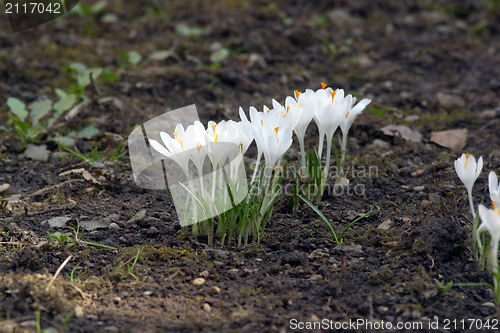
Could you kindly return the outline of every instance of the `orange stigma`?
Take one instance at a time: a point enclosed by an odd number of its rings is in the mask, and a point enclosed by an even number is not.
[[[322,89],[325,89],[327,86],[327,84],[323,82],[321,82]]]
[[[349,114],[349,113],[348,111],[345,117],[345,119],[347,119]]]
[[[296,90],[295,91],[296,98],[298,101],[299,95],[302,93],[300,91]]]
[[[213,124],[212,127],[214,134],[215,132],[215,130],[217,125],[215,124]]]
[[[465,168],[466,168],[468,163],[469,153],[466,153],[466,155]]]
[[[332,102],[333,104],[335,94],[337,93],[332,91],[331,94],[332,98]]]
[[[274,129],[276,133],[276,138],[279,143],[278,133],[279,127],[277,127]]]
[[[493,200],[492,205],[492,206],[495,211],[496,207],[496,202],[494,201]]]
[[[261,124],[263,127],[263,120],[261,118]]]

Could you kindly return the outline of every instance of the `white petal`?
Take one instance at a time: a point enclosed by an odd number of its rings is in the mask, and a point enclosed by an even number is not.
[[[152,139],[149,139],[149,142],[152,148],[153,148],[158,152],[163,155],[167,157],[171,157],[171,153],[162,145],[157,141]]]

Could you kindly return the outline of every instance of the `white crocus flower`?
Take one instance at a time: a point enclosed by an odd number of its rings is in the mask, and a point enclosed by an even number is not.
[[[194,135],[186,139],[191,142],[192,140],[196,150],[192,149],[191,157],[197,169],[198,175],[200,177],[202,176],[203,166],[206,157],[208,152],[206,148],[205,127],[199,121],[195,121],[191,131],[191,124],[186,131],[186,136]]]
[[[474,218],[475,218],[475,212],[472,200],[472,190],[473,186],[480,174],[483,166],[483,160],[481,156],[478,160],[477,163],[474,157],[468,153],[464,154],[454,162],[456,172],[460,179],[464,184],[467,190],[468,194],[471,211]]]
[[[209,121],[206,132],[206,140],[208,147],[208,154],[213,166],[213,170],[216,170],[219,166],[224,164],[227,158],[234,155],[239,143],[235,144],[234,140],[236,136],[236,129],[233,128],[232,124],[226,121],[222,121],[217,124],[213,121]]]
[[[349,130],[351,127],[353,122],[371,101],[370,99],[364,99],[360,101],[360,102],[356,104],[356,98],[352,96],[352,104],[346,108],[346,112],[343,116],[340,125],[342,132],[342,139],[341,158],[340,163],[342,178],[343,176],[343,166],[347,149],[348,135]]]
[[[500,184],[498,180],[498,178],[495,172],[491,171],[489,174],[489,186],[490,198],[492,202],[496,204],[496,206],[500,207]]]
[[[250,107],[250,122],[240,106],[239,112],[242,123],[246,126],[251,129],[252,133],[257,145],[257,157],[254,171],[251,182],[253,182],[257,174],[262,156],[267,150],[266,165],[268,165],[273,158],[268,153],[274,149],[265,146],[274,147],[275,143],[273,142],[268,143],[264,142],[267,138],[269,133],[275,132],[274,137],[278,140],[283,133],[291,132],[298,119],[297,114],[285,109],[281,104],[274,100],[273,101],[273,109],[269,109],[265,105],[262,112],[257,111],[255,107]],[[264,140],[257,141],[255,137],[256,132],[259,136],[259,138]],[[290,147],[291,143],[290,144],[285,150],[286,151]],[[273,165],[277,162],[275,161],[272,165]]]
[[[292,143],[292,131],[288,128],[281,128],[277,126],[273,128],[274,124],[265,124],[262,126],[254,126],[252,131],[257,145],[263,153],[265,161],[266,167],[267,168],[271,169],[290,147]]]
[[[491,252],[490,257],[493,270],[493,273],[496,273],[498,269],[498,250],[500,238],[500,209],[496,208],[495,210],[495,205],[493,205],[494,209],[487,209],[484,205],[480,204],[478,208],[479,214],[481,220],[481,224],[477,230],[478,235],[481,232],[488,231],[491,236]]]
[[[315,92],[309,89],[302,93],[296,90],[295,93],[295,98],[288,96],[285,101],[285,107],[288,112],[297,115],[296,123],[294,129],[295,134],[298,138],[300,150],[302,167],[306,166],[304,141],[305,133],[308,126],[312,120],[315,113],[316,105]]]
[[[173,139],[169,134],[165,132],[160,132],[160,136],[165,146],[164,146],[157,141],[152,139],[148,139],[150,144],[156,151],[177,163],[183,170],[187,178],[189,178],[189,161],[191,157],[190,153],[188,151],[190,147],[187,147],[185,138],[188,137],[184,134],[186,133],[182,124],[178,124],[175,129],[173,133]]]
[[[316,96],[318,96],[317,107],[314,118],[320,134],[320,140],[318,150],[318,157],[321,158],[321,153],[323,149],[323,139],[326,135],[327,145],[327,154],[324,172],[328,173],[330,162],[332,139],[334,134],[341,122],[342,118],[346,111],[352,104],[352,96],[350,95],[344,98],[344,91],[341,89],[334,91],[330,88],[321,89],[316,92]],[[322,84],[324,88],[326,86]]]

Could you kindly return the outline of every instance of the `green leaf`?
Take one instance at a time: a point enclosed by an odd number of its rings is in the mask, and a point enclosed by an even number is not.
[[[60,99],[66,97],[68,94],[64,91],[58,88],[57,88],[54,90],[56,94]]]
[[[72,94],[71,94],[62,98],[56,103],[54,104],[55,116],[57,117],[61,115],[64,112],[68,110],[75,104],[76,100],[76,96]]]
[[[204,30],[200,28],[194,27],[190,27],[184,24],[178,24],[176,27],[176,33],[182,36],[187,38],[201,36],[204,32]]]
[[[29,108],[31,109],[30,117],[31,117],[33,125],[39,124],[37,123],[52,110],[52,101],[48,99],[44,100],[35,102],[30,104]]]
[[[229,55],[230,53],[228,49],[224,48],[221,49],[213,53],[212,54],[210,57],[211,62],[215,63],[219,63],[226,59]]]
[[[93,69],[88,69],[83,71],[79,76],[78,74],[77,80],[78,84],[82,87],[87,87],[90,83],[90,75],[91,73],[94,80],[95,80],[99,77],[102,72],[102,68],[91,68]]]
[[[129,51],[128,54],[128,59],[129,63],[135,66],[136,65],[142,60],[142,56],[136,51]]]
[[[118,16],[112,13],[107,13],[103,15],[100,21],[103,23],[114,23],[118,22]]]
[[[107,5],[107,1],[103,0],[102,0],[92,5],[91,9],[93,14],[97,14],[103,10]]]
[[[103,70],[100,77],[105,82],[109,84],[114,84],[119,78],[119,74],[113,71],[107,70]]]
[[[318,208],[308,200],[300,195],[298,193],[298,197],[304,201],[322,220],[326,223],[335,239],[337,245],[341,245],[342,241],[342,239],[339,240],[330,222]]]
[[[7,100],[7,104],[9,107],[12,113],[22,121],[24,121],[28,115],[28,111],[26,109],[25,104],[18,99],[13,97],[9,97]]]
[[[50,140],[65,146],[73,146],[75,145],[75,141],[73,138],[66,136],[57,136]]]
[[[94,136],[99,133],[99,129],[92,125],[89,125],[83,129],[78,133],[78,137],[81,138],[90,139]]]
[[[159,50],[153,53],[149,56],[149,60],[157,61],[161,61],[166,59],[170,57],[172,54],[172,52],[168,50]]]
[[[82,63],[78,62],[73,62],[75,63],[70,64],[69,68],[75,71],[72,71],[78,73],[85,71],[87,67]]]

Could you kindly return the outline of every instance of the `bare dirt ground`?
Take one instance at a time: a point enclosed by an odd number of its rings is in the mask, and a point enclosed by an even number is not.
[[[228,0],[152,1],[102,1],[102,10],[79,15],[74,12],[47,24],[12,35],[6,16],[0,18],[0,124],[7,130],[0,130],[0,184],[10,184],[0,195],[10,201],[0,212],[0,332],[34,332],[38,316],[41,329],[70,332],[293,332],[293,321],[312,322],[325,319],[340,323],[361,319],[388,323],[422,323],[421,331],[463,331],[461,324],[445,326],[447,320],[496,319],[493,295],[488,287],[455,287],[445,294],[435,283],[491,283],[491,277],[472,259],[470,215],[465,190],[455,173],[453,161],[464,151],[485,158],[485,170],[499,171],[500,14],[495,1],[267,1]],[[305,205],[292,214],[287,195],[279,200],[261,243],[238,248],[235,244],[207,246],[207,240],[180,228],[169,192],[140,189],[134,183],[128,154],[111,164],[88,164],[60,149],[49,139],[93,125],[100,131],[89,139],[79,138],[72,147],[85,154],[97,149],[107,158],[137,125],[169,110],[195,103],[202,121],[238,118],[238,107],[270,105],[272,97],[281,102],[295,90],[318,89],[321,81],[374,101],[352,127],[348,161],[352,188],[364,189],[359,193],[329,193],[318,206],[338,231],[361,214],[377,208],[379,212],[355,224],[345,235],[344,245],[337,247],[326,225]],[[90,101],[70,119],[63,118],[40,139],[51,154],[46,163],[27,158],[8,116],[7,97],[16,97],[27,104],[44,97],[55,99],[54,88],[67,89],[75,80],[63,70],[75,61],[119,75],[116,81],[100,78],[83,92]],[[465,147],[450,149],[431,142],[431,132],[467,128]],[[72,232],[78,222],[87,229],[72,247],[51,242],[48,234]],[[423,136],[411,142],[401,135],[388,136],[380,129],[389,125],[402,125]],[[485,172],[475,185],[476,204],[488,196]],[[316,145],[317,131],[313,123],[307,132],[310,145]],[[79,174],[62,172],[84,168],[99,184]],[[295,142],[286,159],[295,164],[298,146]],[[230,51],[222,60],[213,57],[222,47]],[[168,56],[149,59],[157,50],[169,50]],[[69,261],[54,282],[51,278],[68,257]],[[68,217],[61,227],[54,226],[55,217]],[[430,329],[429,322],[439,320],[439,330]],[[370,331],[365,325],[344,331]],[[87,244],[80,241],[104,244],[112,249]],[[99,99],[112,96],[111,103]]]

